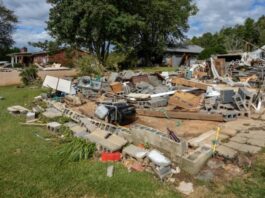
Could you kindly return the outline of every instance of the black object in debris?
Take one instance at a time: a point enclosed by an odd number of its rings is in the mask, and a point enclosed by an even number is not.
[[[136,117],[136,111],[135,107],[126,103],[116,103],[118,104],[107,105],[105,106],[109,109],[108,120],[109,123],[117,123],[120,125],[126,125],[131,123],[135,121]]]
[[[171,139],[178,143],[180,142],[180,140],[173,131],[168,128],[167,127],[168,133],[168,134],[170,138]]]
[[[220,93],[221,102],[224,104],[226,104],[233,103],[234,102],[233,97],[235,94],[234,90],[221,90]]]

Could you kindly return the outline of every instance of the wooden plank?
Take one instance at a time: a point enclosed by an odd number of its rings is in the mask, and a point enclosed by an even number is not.
[[[204,90],[207,90],[207,88],[209,85],[203,83],[197,82],[196,82],[182,78],[174,77],[176,78],[173,78],[171,82],[175,84],[180,85],[191,87],[193,87]]]
[[[168,104],[176,107],[180,107],[184,109],[200,109],[201,105],[203,101],[203,95],[197,96],[193,94],[189,93],[181,92],[179,91],[174,94],[174,95],[169,98]]]
[[[218,114],[211,114],[203,113],[183,112],[165,111],[160,111],[144,110],[140,109],[136,111],[138,115],[153,117],[163,118],[180,119],[195,120],[199,120],[216,121],[221,122],[225,121],[222,115]]]

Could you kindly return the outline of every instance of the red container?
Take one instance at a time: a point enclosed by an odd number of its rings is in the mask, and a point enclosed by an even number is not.
[[[120,161],[121,159],[121,154],[120,152],[116,152],[112,153],[102,152],[101,156],[101,160],[104,161]]]

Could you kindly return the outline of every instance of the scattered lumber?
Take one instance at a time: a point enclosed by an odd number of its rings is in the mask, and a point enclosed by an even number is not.
[[[177,77],[173,78],[171,82],[175,84],[180,85],[191,87],[198,88],[198,89],[207,90],[207,88],[209,85],[202,83],[189,80],[182,78]]]
[[[174,95],[169,98],[168,104],[177,107],[181,107],[181,108],[190,110],[191,109],[197,109],[199,110],[202,104],[203,100],[203,95],[199,95],[199,96],[189,93],[187,93],[179,91],[174,94]]]

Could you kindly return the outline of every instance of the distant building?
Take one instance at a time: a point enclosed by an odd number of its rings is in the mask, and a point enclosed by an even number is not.
[[[44,51],[32,53],[28,52],[26,48],[22,48],[20,53],[14,53],[7,55],[12,58],[11,59],[11,64],[13,68],[16,64],[21,64],[25,66],[36,63],[42,66],[44,66],[50,63],[57,63],[62,65],[63,66],[68,66],[76,59],[88,53],[82,50],[70,50],[66,48],[60,49],[53,52],[50,52]]]
[[[183,46],[174,48],[167,48],[165,51],[163,61],[164,64],[169,66],[176,67],[182,65],[190,66],[192,63],[196,61],[198,56],[203,50],[203,48],[197,45],[187,45]]]

